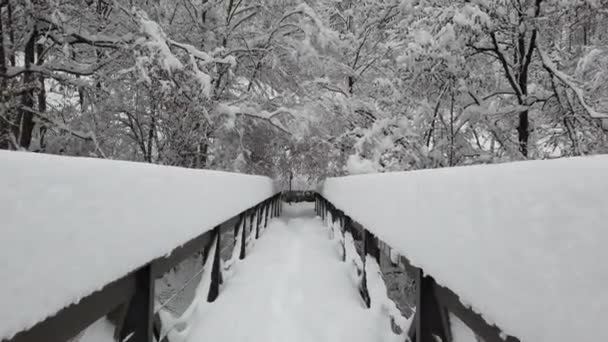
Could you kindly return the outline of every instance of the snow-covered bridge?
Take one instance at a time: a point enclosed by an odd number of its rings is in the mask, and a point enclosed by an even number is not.
[[[608,334],[601,324],[608,315],[608,267],[605,249],[608,238],[608,156],[603,156],[326,179],[315,195],[315,203],[285,204],[270,178],[112,161],[83,159],[0,151],[0,219],[3,234],[0,240],[0,341],[64,341],[77,338],[83,341],[244,341],[403,341],[409,338],[419,341],[606,341]],[[389,298],[381,265],[387,262],[404,271],[415,290],[415,314],[409,315]],[[176,278],[176,267],[186,260],[197,260],[200,267],[166,297],[158,295],[168,274]],[[169,309],[184,290],[192,297],[178,313]]]

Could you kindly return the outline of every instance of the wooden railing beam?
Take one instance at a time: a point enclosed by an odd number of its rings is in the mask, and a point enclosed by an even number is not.
[[[47,318],[28,330],[20,332],[10,339],[1,341],[16,342],[65,342],[77,335],[93,323],[119,306],[128,302],[130,297],[135,293],[136,287],[136,278],[134,272],[105,286],[100,290],[84,298],[78,303],[67,306],[54,315]]]

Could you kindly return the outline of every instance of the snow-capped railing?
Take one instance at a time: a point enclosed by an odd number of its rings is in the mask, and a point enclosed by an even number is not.
[[[270,178],[209,171],[185,169],[144,164],[83,158],[70,158],[38,154],[0,151],[0,218],[2,233],[0,240],[0,302],[0,342],[65,342],[105,315],[116,327],[115,337],[120,341],[151,342],[163,331],[155,304],[155,281],[191,255],[204,250],[207,265],[212,267],[207,299],[210,303],[218,296],[221,279],[219,249],[222,233],[234,230],[235,241],[227,244],[234,249],[233,258],[245,258],[248,235],[257,239],[261,228],[266,226],[270,218],[280,214],[280,192],[275,191]]]
[[[431,275],[425,274],[423,270],[412,265],[406,257],[398,256],[397,264],[403,267],[408,276],[414,280],[416,288],[416,307],[414,319],[411,324],[408,335],[412,342],[434,342],[438,341],[451,342],[457,340],[452,336],[453,332],[450,326],[450,313],[454,314],[461,320],[478,336],[485,342],[520,342],[517,338],[502,334],[499,328],[485,321],[483,317],[461,302],[458,296],[449,288],[438,285]],[[379,244],[387,244],[379,239],[375,235],[342,211],[338,209],[330,202],[321,195],[317,194],[315,202],[315,207],[318,214],[324,221],[333,226],[337,225],[341,231],[343,235],[349,234],[351,238],[362,242],[362,260],[364,265],[372,258],[380,265],[381,251]],[[359,293],[369,309],[372,300],[368,286],[367,268],[363,266],[359,271],[363,273],[359,287]],[[342,244],[346,244],[347,238],[341,238]]]
[[[523,341],[608,341],[608,333],[602,326],[608,313],[606,246],[608,242],[608,176],[608,155],[540,161],[534,161],[330,178],[324,181],[319,199],[322,212],[333,212],[332,219],[339,217],[345,230],[362,229],[369,256],[376,253],[376,241],[382,241],[390,247],[391,254],[406,256],[400,259],[413,270],[418,284],[418,316],[413,333],[424,341],[433,341],[432,335],[442,336],[451,334],[449,325],[443,322],[452,321],[452,326],[463,327],[463,322],[486,341],[503,341],[502,337],[514,336]],[[446,306],[451,311],[447,320],[445,313]]]

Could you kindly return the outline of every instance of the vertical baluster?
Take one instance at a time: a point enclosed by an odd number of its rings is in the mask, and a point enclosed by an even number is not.
[[[351,234],[352,237],[351,229],[352,231],[352,221],[350,217],[345,215],[344,217],[343,232],[344,237],[346,238],[347,233]],[[343,250],[343,254],[342,261],[346,261],[346,241],[344,240],[342,244]]]
[[[278,195],[276,199],[275,197],[275,217],[278,217],[280,215],[279,212],[280,197]]]
[[[244,259],[246,255],[246,251],[247,223],[247,215],[248,211],[244,212],[246,213],[241,214],[243,217],[242,222],[241,233],[240,231],[241,237],[241,243],[240,250],[239,259],[242,260]]]
[[[269,214],[271,207],[271,202],[269,202],[265,204],[265,214],[264,227],[266,228],[268,226]]]
[[[248,210],[249,220],[249,225],[248,230],[249,228],[249,233],[250,235],[253,231],[253,224],[255,209],[253,208]]]
[[[238,218],[236,223],[234,227],[234,239],[235,245],[238,238],[239,230],[239,229],[242,223],[243,219],[243,214],[241,213]]]
[[[371,307],[371,298],[369,294],[369,290],[367,284],[367,278],[366,265],[369,259],[370,258],[374,258],[379,264],[380,252],[378,245],[377,240],[373,234],[366,229],[364,229],[363,246],[363,265],[364,263],[363,275],[360,290],[360,292],[368,308]]]
[[[222,278],[220,266],[221,260],[220,252],[221,248],[220,246],[221,226],[214,227],[215,245],[215,250],[214,255],[208,255],[207,258],[212,257],[213,259],[212,267],[211,272],[211,282],[207,299],[208,302],[213,302],[218,297],[219,293],[219,288],[222,282]]]
[[[325,202],[323,198],[321,201],[321,217],[324,224],[325,222]]]
[[[257,239],[259,238],[259,234],[261,221],[262,213],[261,215],[262,208],[259,204],[256,208],[256,220],[255,235],[255,239]]]
[[[439,301],[435,293],[435,282],[433,278],[429,276],[425,276],[422,270],[418,269],[416,274],[417,296],[416,310],[413,324],[408,335],[415,342],[434,342],[438,340],[452,342],[451,330],[449,326],[449,319],[447,310],[441,306]]]
[[[129,342],[153,342],[154,306],[154,280],[152,274],[150,265],[147,265],[136,271],[136,291],[128,305],[127,313],[118,333],[121,342],[130,336]]]

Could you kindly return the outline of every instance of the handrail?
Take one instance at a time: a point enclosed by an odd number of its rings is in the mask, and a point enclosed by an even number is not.
[[[280,215],[280,192],[238,214],[208,231],[173,249],[169,255],[157,257],[134,271],[106,285],[100,290],[85,297],[78,302],[65,307],[55,314],[29,328],[2,342],[64,342],[75,336],[97,320],[106,315],[117,325],[115,336],[119,341],[123,341],[128,337],[129,342],[152,342],[154,338],[158,339],[161,331],[160,321],[154,312],[154,298],[155,280],[184,260],[202,249],[208,250],[212,242],[216,241],[219,247],[220,237],[224,230],[234,228],[236,233],[240,225],[242,233],[238,238],[242,238],[240,260],[246,256],[245,239],[248,230],[250,235],[255,230],[255,238],[259,238],[260,226],[266,227],[270,218]],[[220,249],[216,247],[211,272],[211,284],[207,298],[210,303],[218,297],[221,282],[220,257]],[[236,225],[232,225],[236,218]]]
[[[436,342],[438,337],[445,342],[453,341],[448,312],[452,313],[468,326],[474,333],[486,342],[519,342],[518,338],[502,333],[498,327],[487,322],[482,316],[463,304],[456,293],[448,288],[437,284],[431,275],[425,273],[423,269],[413,266],[405,256],[400,256],[406,272],[413,273],[416,286],[416,309],[414,318],[408,334],[412,342]],[[315,197],[315,210],[325,223],[328,218],[333,225],[337,222],[342,232],[350,232],[355,238],[359,237],[363,243],[363,263],[368,257],[380,262],[380,256],[379,241],[389,246],[364,227],[321,195],[316,192]],[[367,306],[370,307],[371,301],[367,287],[365,268],[363,268],[363,279],[360,285],[360,293]]]

